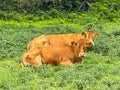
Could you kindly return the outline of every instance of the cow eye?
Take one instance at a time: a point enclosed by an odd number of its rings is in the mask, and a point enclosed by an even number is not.
[[[84,47],[84,51],[86,51],[86,47]]]

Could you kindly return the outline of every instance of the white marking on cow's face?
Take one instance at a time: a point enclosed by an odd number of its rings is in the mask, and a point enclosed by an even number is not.
[[[94,46],[94,42],[92,40],[90,43],[90,46]]]
[[[93,47],[94,46],[94,42],[92,42]]]

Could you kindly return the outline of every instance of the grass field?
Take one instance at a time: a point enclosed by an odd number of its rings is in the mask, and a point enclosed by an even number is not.
[[[77,21],[77,22],[69,20],[61,19],[55,19],[51,20],[48,20],[35,22],[31,21],[26,22],[4,21],[0,21],[0,54],[0,90],[120,90],[120,23],[118,22],[108,22],[98,21],[98,20],[93,22],[91,21],[81,22]],[[32,40],[34,38],[43,34],[47,34],[47,35],[51,34],[68,33],[78,33],[87,31],[88,28],[92,28],[95,32],[97,32],[101,34],[101,36],[95,39],[95,46],[88,49],[87,55],[83,60],[81,64],[79,63],[73,66],[66,66],[68,67],[58,66],[44,65],[38,68],[32,67],[27,67],[23,69],[20,66],[20,59],[22,55],[26,50],[26,46],[28,42]]]

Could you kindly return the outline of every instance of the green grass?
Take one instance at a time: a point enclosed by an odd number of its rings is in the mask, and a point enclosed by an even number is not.
[[[15,28],[28,28],[33,27],[37,28],[46,27],[53,25],[53,26],[58,25],[62,25],[67,26],[67,25],[75,27],[79,27],[83,25],[81,25],[76,23],[69,23],[72,22],[66,19],[58,18],[60,19],[55,18],[51,20],[34,21],[30,21],[32,20],[26,21],[20,21],[20,22],[9,20],[11,21],[6,21],[0,20],[0,24],[1,22],[0,27],[3,28],[10,28],[8,29]]]
[[[120,55],[120,44],[119,46],[120,40],[120,30],[119,32],[120,27],[120,23],[118,22],[104,22],[92,21],[90,20],[94,20],[94,17],[93,19],[86,21],[81,24],[82,22],[81,20],[78,24],[78,20],[76,23],[65,19],[59,19],[47,20],[36,22],[30,21],[26,22],[4,21],[0,21],[0,54],[0,90],[119,90],[120,88]],[[66,66],[68,67],[58,66],[44,65],[38,68],[33,67],[27,67],[23,69],[20,66],[20,59],[22,55],[26,50],[26,46],[28,42],[32,40],[34,38],[43,34],[47,34],[72,33],[77,33],[82,32],[88,30],[86,29],[91,28],[96,32],[100,32],[101,36],[95,39],[95,46],[88,49],[87,55],[83,60],[81,64],[77,64],[73,66]]]
[[[60,90],[62,89],[67,90],[74,90],[72,89],[79,90],[102,90],[100,89],[104,90],[108,89],[109,90],[119,90],[120,79],[119,74],[120,76],[120,70],[119,72],[120,67],[118,63],[107,63],[104,61],[105,59],[101,62],[101,60],[104,58],[100,57],[99,56],[98,60],[97,62],[95,58],[93,58],[94,60],[92,61],[91,57],[90,53],[87,58],[87,59],[84,60],[82,64],[77,64],[73,66],[69,66],[65,67],[59,66],[44,65],[38,68],[31,67],[27,67],[23,69],[20,68],[19,62],[13,59],[11,59],[5,60],[0,62],[0,74],[1,72],[0,79],[0,87],[4,90],[26,90],[44,90],[42,89],[51,90],[55,89]],[[90,60],[91,60],[91,61],[87,62],[85,61]],[[94,53],[93,56],[93,57],[95,57]]]

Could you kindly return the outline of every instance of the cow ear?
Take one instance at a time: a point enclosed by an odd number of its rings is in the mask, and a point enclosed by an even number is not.
[[[100,36],[100,34],[98,33],[96,33],[95,36],[96,37]]]
[[[73,42],[71,42],[72,47],[73,46],[77,46],[77,43]]]
[[[80,34],[85,37],[87,37],[87,34],[83,32]]]

